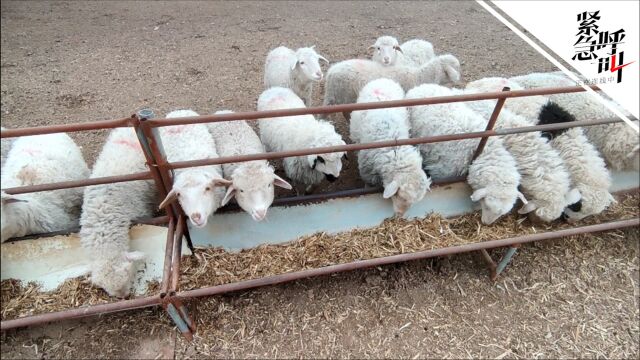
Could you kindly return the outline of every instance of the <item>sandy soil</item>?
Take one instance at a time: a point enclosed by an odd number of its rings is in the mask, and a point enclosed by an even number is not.
[[[2,333],[2,358],[115,357],[402,357],[612,357],[621,358],[638,357],[640,339],[638,300],[638,229],[623,232],[527,246],[516,257],[508,272],[496,284],[487,280],[485,266],[472,254],[447,260],[423,261],[303,281],[191,303],[201,327],[195,342],[188,344],[180,338],[160,310],[148,310]],[[402,39],[418,37],[430,40],[438,53],[452,53],[460,58],[465,81],[487,76],[508,76],[555,68],[474,2],[307,2],[301,3],[269,2],[19,2],[1,1],[1,123],[10,128],[126,117],[146,105],[160,114],[186,106],[204,114],[221,109],[251,111],[262,88],[263,60],[269,49],[281,45],[292,47],[313,45],[332,62],[366,55],[366,47],[379,35],[390,34]],[[91,163],[100,148],[106,132],[73,134]],[[344,176],[330,186],[324,185],[320,190],[342,189],[360,185],[354,160],[349,160]],[[341,116],[331,117],[344,136],[347,126]],[[316,90],[315,101],[320,103],[322,89]]]

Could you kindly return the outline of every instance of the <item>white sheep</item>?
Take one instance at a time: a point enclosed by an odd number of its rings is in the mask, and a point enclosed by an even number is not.
[[[408,40],[400,46],[396,37],[388,36],[382,36],[377,39],[375,43],[368,48],[373,51],[371,60],[386,66],[391,66],[395,65],[419,67],[435,57],[435,55],[432,44],[426,40],[416,39]]]
[[[316,52],[314,46],[297,49],[295,52],[287,47],[281,46],[270,51],[266,59],[265,66],[264,83],[265,89],[278,86],[292,89],[298,96],[302,98],[306,106],[310,106],[313,88],[313,83],[320,82],[323,78],[323,73],[318,60],[321,60],[330,63],[327,59]]]
[[[479,138],[417,145],[423,158],[423,167],[432,178],[443,178],[467,175],[467,181],[473,190],[472,201],[480,201],[482,209],[482,223],[490,224],[511,210],[518,198],[525,202],[524,197],[518,190],[520,179],[515,159],[504,147],[502,139],[495,137],[489,138],[483,151],[473,162],[472,157],[479,144]],[[459,102],[409,107],[409,115],[411,126],[411,137],[421,137],[484,131],[486,127],[486,120],[463,103]],[[454,95],[454,91],[436,84],[424,84],[410,90],[406,95],[406,99],[414,99]]]
[[[548,138],[552,147],[558,151],[565,165],[569,171],[573,187],[581,193],[581,199],[578,203],[570,205],[565,211],[565,215],[571,220],[578,220],[588,216],[598,214],[608,207],[615,200],[609,192],[611,184],[611,178],[603,160],[598,152],[585,135],[582,128],[571,128],[543,132],[542,135]],[[544,96],[533,96],[508,99],[505,103],[504,107],[534,123],[540,125],[556,123],[565,123],[575,121],[574,117],[559,105]],[[473,83],[474,88],[486,91],[500,91],[503,87],[507,86],[513,90],[521,90],[522,88],[518,83],[504,78],[486,78]]]
[[[398,57],[398,62],[400,65],[421,66],[427,63],[427,62],[435,57],[435,53],[433,49],[433,45],[429,42],[421,39],[411,39],[400,45],[401,53]]]
[[[583,127],[585,134],[601,153],[610,167],[615,170],[640,170],[640,141],[637,132],[627,124],[622,122],[618,123]],[[616,115],[591,94],[584,92],[570,93],[549,95],[548,98],[569,112],[579,121],[592,120],[599,120],[616,118]],[[509,78],[513,81],[526,88],[571,86],[576,86],[575,82],[560,74],[554,73],[533,73]],[[639,121],[635,121],[636,126]]]
[[[432,59],[421,67],[399,66],[384,66],[374,61],[361,59],[353,59],[340,62],[334,65],[328,70],[326,79],[324,105],[333,105],[353,103],[357,100],[360,90],[370,81],[379,78],[386,78],[391,79],[399,83],[405,91],[424,83],[433,83],[442,84],[448,82],[456,82],[460,80],[460,65],[458,59],[451,55],[442,55]],[[344,112],[345,117],[348,118],[349,114]]]
[[[529,201],[518,212],[522,214],[532,212],[540,219],[547,222],[559,218],[567,206],[580,201],[580,193],[575,189],[570,189],[570,176],[560,155],[539,132],[528,132],[503,136],[504,145],[514,158],[521,176],[520,183],[524,193],[528,196]],[[506,109],[502,109],[495,128],[514,128],[534,125],[530,121]],[[466,102],[470,108],[488,119],[494,109],[496,100]],[[466,92],[476,93],[473,82],[468,84]]]
[[[358,155],[358,162],[360,175],[365,182],[371,185],[380,185],[384,186],[383,199],[392,198],[394,212],[401,217],[409,208],[413,204],[421,200],[429,188],[431,181],[422,168],[422,157],[415,146],[401,146],[400,147],[359,150]],[[359,111],[354,111],[350,123],[350,135],[353,142],[362,143],[409,138],[409,124],[407,108],[396,108],[378,109]],[[403,99],[405,94],[400,85],[392,80],[382,78],[370,82],[361,90],[357,100],[360,103],[395,100]]]
[[[395,65],[398,58],[398,52],[402,52],[398,41],[395,37],[391,36],[382,36],[376,39],[373,45],[369,46],[369,50],[374,52],[373,53],[371,60],[376,62],[384,66],[388,66]]]
[[[296,116],[269,118],[259,120],[260,137],[267,150],[271,152],[330,146],[344,145],[346,144],[341,137],[335,130],[334,126],[324,120],[316,120],[313,115],[300,115]],[[283,162],[286,175],[295,183],[301,184],[306,186],[305,192],[309,192],[325,178],[330,181],[334,181],[340,174],[342,167],[342,157],[346,156],[345,152],[332,153],[285,158]],[[258,111],[296,108],[305,108],[304,103],[292,90],[280,87],[274,87],[264,91],[259,97],[257,107]]]
[[[80,150],[73,140],[65,133],[52,134],[20,137],[14,141],[1,174],[1,189],[42,184],[86,179],[90,173]],[[14,195],[9,195],[2,191],[1,200],[1,241],[3,242],[10,238],[72,228],[78,225],[83,190],[79,188],[66,189]]]
[[[171,202],[177,199],[180,205],[192,224],[197,227],[205,227],[209,217],[220,207],[225,196],[225,186],[231,185],[231,181],[225,180],[222,175],[222,167],[218,164],[198,167],[174,170],[174,177],[172,189],[158,207],[163,208]],[[159,132],[168,162],[172,162],[215,158],[219,156],[216,151],[216,145],[205,124],[190,124],[160,127]],[[196,112],[189,110],[176,110],[167,114],[166,118],[174,118],[198,116]]]
[[[0,144],[0,150],[1,156],[0,165],[0,169],[4,167],[8,153],[11,148],[15,138],[2,138]],[[1,130],[6,130],[6,128],[5,127],[1,127],[0,126]]]
[[[86,187],[80,223],[81,227],[80,233],[81,243],[90,260],[91,283],[102,288],[111,296],[124,297],[128,296],[135,277],[136,263],[144,258],[144,253],[136,251],[129,251],[129,228],[133,219],[152,216],[157,194],[154,183],[150,179]],[[122,175],[138,172],[147,171],[144,155],[134,129],[130,128],[118,128],[111,131],[93,167],[91,178]]]
[[[267,211],[274,198],[274,185],[287,189],[292,189],[290,184],[274,173],[274,170],[265,159],[245,162],[222,164],[224,178],[233,182],[228,188],[222,203],[224,205],[235,196],[237,202],[240,207],[252,216],[253,220],[260,221],[266,217]],[[206,124],[215,142],[218,155],[222,157],[264,153],[264,147],[258,136],[245,120],[218,122]],[[223,110],[214,114],[227,114],[233,111]]]

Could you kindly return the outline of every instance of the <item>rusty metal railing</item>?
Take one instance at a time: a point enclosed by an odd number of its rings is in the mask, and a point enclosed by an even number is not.
[[[263,159],[267,160],[295,156],[406,145],[413,145],[476,138],[481,138],[474,157],[481,152],[488,137],[535,131],[552,130],[612,123],[622,121],[615,119],[531,126],[518,128],[493,130],[494,124],[507,98],[586,91],[581,87],[560,87],[498,92],[400,100],[371,103],[349,104],[293,109],[210,115],[172,119],[149,119],[148,114],[140,113],[124,119],[62,125],[2,130],[0,138],[56,133],[130,127],[134,128],[142,147],[149,171],[134,174],[2,189],[10,194],[21,194],[34,192],[139,180],[153,180],[160,196],[165,196],[171,188],[173,181],[172,170],[183,168]],[[379,142],[236,156],[168,163],[156,127],[225,121],[266,119],[276,117],[310,114],[323,114],[372,109],[436,104],[497,99],[496,106],[485,131]],[[471,251],[482,251],[487,258],[486,249],[508,246],[516,246],[523,243],[586,233],[637,226],[640,220],[636,218],[549,232],[432,250],[359,261],[199,289],[179,291],[180,264],[183,234],[191,247],[186,219],[181,209],[174,203],[167,211],[167,216],[155,219],[154,223],[168,223],[162,281],[159,293],[151,296],[99,305],[94,305],[57,312],[24,317],[0,322],[1,331],[14,328],[73,318],[160,305],[165,309],[183,335],[190,339],[196,328],[181,300],[189,298],[207,296],[327,274],[399,262]],[[273,205],[278,206],[380,192],[378,188],[346,190],[330,193],[276,199]],[[464,177],[441,180],[441,184],[463,181]]]

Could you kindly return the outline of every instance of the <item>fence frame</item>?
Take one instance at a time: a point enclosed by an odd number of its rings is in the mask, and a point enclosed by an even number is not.
[[[249,112],[166,119],[151,118],[152,112],[142,111],[123,119],[38,127],[1,130],[0,137],[5,138],[55,133],[133,127],[141,144],[149,170],[140,173],[3,189],[7,194],[19,194],[139,180],[153,180],[160,196],[165,197],[173,183],[173,169],[258,160],[281,159],[285,157],[406,145],[412,145],[475,138],[481,139],[474,154],[474,159],[481,153],[489,137],[536,131],[554,130],[614,123],[623,121],[616,119],[530,126],[517,128],[495,130],[494,125],[506,100],[515,97],[581,92],[586,89],[576,86],[570,87],[542,88],[512,91],[508,88],[495,92],[353,104],[347,104],[293,109]],[[485,131],[337,146],[176,162],[168,163],[157,128],[163,126],[196,124],[223,121],[252,120],[274,117],[348,112],[359,110],[426,105],[481,100],[498,100]],[[487,262],[493,280],[504,270],[519,244],[581,234],[638,226],[640,218],[625,219],[587,226],[583,226],[509,238],[363,260],[203,288],[180,291],[179,286],[183,234],[193,252],[185,216],[175,200],[167,210],[167,214],[147,221],[156,224],[167,224],[168,228],[161,286],[158,294],[127,300],[121,300],[105,304],[93,305],[2,321],[0,325],[1,331],[50,322],[129,310],[160,305],[165,309],[183,335],[190,341],[196,331],[195,324],[182,301],[198,297],[214,295],[287,282],[310,277],[394,263],[474,251],[479,251]],[[381,192],[381,188],[346,189],[338,192],[279,198],[275,200],[273,206],[279,206]],[[500,247],[509,247],[507,253],[497,265],[486,250]],[[433,182],[441,185],[465,180],[465,176]],[[599,90],[597,86],[590,86],[594,90]]]

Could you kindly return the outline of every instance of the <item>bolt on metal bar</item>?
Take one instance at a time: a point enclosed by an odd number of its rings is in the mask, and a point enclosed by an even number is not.
[[[155,306],[161,303],[159,296],[155,295],[146,297],[129,300],[124,300],[106,304],[94,305],[67,310],[37,315],[27,316],[15,319],[2,321],[0,324],[0,330],[5,331],[10,329],[41,324],[49,322],[65,320],[90,316],[94,315]]]
[[[501,110],[507,98],[500,98],[497,102],[490,118],[486,127],[485,131],[489,131],[493,130]],[[480,141],[476,150],[472,158],[474,160],[481,154],[488,140],[488,136],[483,136]],[[502,91],[505,92],[511,89],[508,87],[504,87]]]
[[[330,105],[305,108],[285,109],[227,114],[209,115],[165,119],[160,118],[149,120],[151,126],[156,127],[228,121],[266,119],[267,118],[313,114],[323,114],[375,109],[383,108],[404,107],[469,101],[488,100],[513,97],[520,97],[564,93],[585,92],[583,88],[579,86],[543,88],[498,92],[478,93],[415,99],[409,99],[364,103],[356,103],[336,105]],[[595,90],[599,90],[598,86],[590,86]]]
[[[368,149],[432,143],[475,138],[486,136],[496,136],[537,131],[554,130],[585,126],[607,124],[611,123],[622,122],[622,120],[616,119],[605,119],[603,120],[597,120],[577,121],[569,123],[564,123],[540,125],[475,132],[402,139],[343,145],[302,149],[234,156],[174,162],[167,164],[173,169],[204,166],[256,160],[268,160],[299,156],[338,152],[363,150]]]
[[[255,279],[197,289],[178,292],[176,296],[183,298],[191,298],[214,295],[264,286],[271,285],[312,277],[347,271],[427,258],[456,254],[460,253],[507,246],[582,234],[632,227],[640,225],[640,218],[634,218],[568,229],[532,234],[509,238],[468,244],[444,248],[416,252],[358,261],[347,263],[282,274]]]

